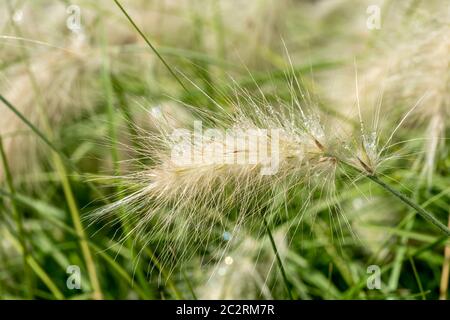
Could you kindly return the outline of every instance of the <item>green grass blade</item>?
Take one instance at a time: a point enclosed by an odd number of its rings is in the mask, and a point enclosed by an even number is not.
[[[16,222],[20,244],[22,248],[23,261],[25,282],[27,289],[26,295],[29,299],[33,299],[33,286],[31,274],[28,265],[27,261],[30,256],[27,243],[27,236],[23,225],[23,221],[22,212],[19,210],[14,197],[11,198],[11,204],[15,222]],[[9,191],[12,195],[16,194],[12,176],[10,170],[5,151],[3,145],[3,140],[0,134],[0,157],[2,161],[5,176]]]
[[[186,92],[190,92],[189,91],[178,76],[176,74],[165,60],[158,51],[152,44],[145,35],[135,23],[124,8],[123,7],[118,0],[114,0],[114,1],[135,29],[140,35],[164,65],[180,85]]]

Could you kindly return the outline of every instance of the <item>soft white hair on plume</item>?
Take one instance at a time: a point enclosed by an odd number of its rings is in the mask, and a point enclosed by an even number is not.
[[[233,113],[220,118],[209,112],[197,112],[204,123],[215,129],[228,130],[227,134],[215,136],[201,143],[194,137],[183,142],[183,147],[190,152],[193,159],[205,159],[180,164],[172,156],[172,152],[179,142],[174,141],[171,130],[176,129],[168,127],[166,121],[159,132],[149,131],[141,133],[138,166],[128,174],[118,178],[118,184],[123,191],[119,196],[120,200],[104,207],[91,215],[94,222],[100,219],[110,219],[108,225],[124,221],[134,228],[124,235],[122,240],[130,237],[158,245],[171,241],[171,248],[175,248],[177,259],[192,253],[188,246],[205,247],[217,237],[214,232],[226,226],[228,219],[232,219],[237,230],[247,221],[257,221],[256,226],[261,226],[261,218],[271,207],[275,198],[281,195],[285,197],[284,202],[288,202],[287,193],[298,187],[304,188],[307,194],[317,190],[326,197],[334,196],[334,178],[339,160],[343,160],[364,174],[373,174],[383,157],[376,150],[378,139],[360,142],[348,138],[340,141],[337,133],[324,127],[314,109],[298,99],[292,89],[292,99],[288,104],[279,99],[275,106],[264,98],[255,98],[243,90],[232,106]],[[243,143],[228,143],[242,141],[242,135],[249,130],[261,132],[268,145],[266,153],[250,139]],[[275,151],[278,158],[278,171],[264,176],[261,171],[274,159]],[[239,157],[257,160],[253,162],[238,163],[234,160]],[[174,253],[166,249],[162,254],[168,259]],[[278,142],[277,150],[272,149],[275,137]],[[270,129],[277,129],[277,137]],[[114,217],[119,213],[120,219]],[[348,223],[342,214],[347,227]]]

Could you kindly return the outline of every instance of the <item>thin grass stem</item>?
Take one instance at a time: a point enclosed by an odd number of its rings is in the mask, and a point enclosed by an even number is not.
[[[438,220],[430,213],[400,192],[390,186],[374,175],[366,175],[366,177],[374,182],[395,196],[409,206],[414,209],[427,221],[432,224],[436,227],[443,233],[448,236],[450,236],[450,229],[448,228]]]
[[[278,252],[273,236],[267,221],[265,217],[263,217],[263,222],[268,236],[273,250],[276,257],[277,263],[281,273],[283,280],[290,299],[294,300],[291,290],[283,264]]]
[[[4,104],[9,109],[30,128],[33,132],[35,134],[55,152],[59,155],[66,165],[68,165],[70,169],[77,173],[80,177],[84,177],[80,171],[64,153],[53,143],[31,122],[14,106],[0,93],[0,99]],[[94,185],[90,181],[86,181],[83,179],[87,186],[101,198],[99,199],[104,199],[102,192]]]
[[[145,247],[147,248],[144,248],[144,252],[145,252],[152,262],[158,269],[166,280],[169,288],[170,288],[174,295],[177,300],[182,300],[183,298],[181,294],[171,279],[167,272],[162,266],[157,258],[149,247]]]
[[[440,294],[439,299],[442,300],[446,300],[447,298],[449,281],[450,267],[450,244],[446,244],[445,246],[444,253],[444,260],[442,265],[442,269],[440,285]],[[450,226],[450,214],[449,212],[448,223],[449,228]]]
[[[28,249],[27,242],[27,236],[23,224],[23,219],[21,211],[18,208],[16,201],[14,197],[10,198],[11,202],[12,209],[18,232],[19,240],[22,250],[24,273],[24,277],[27,290],[26,294],[27,298],[32,299],[33,297],[33,286],[31,274],[29,268],[27,261],[30,254]],[[15,188],[13,182],[13,180],[3,144],[3,140],[0,134],[0,154],[2,162],[7,185],[11,194],[15,196]]]
[[[148,45],[161,61],[171,74],[185,91],[189,93],[189,91],[178,76],[176,74],[165,60],[158,51],[152,44],[141,30],[135,23],[124,8],[123,7],[118,0],[114,0],[114,1],[135,29],[140,35],[143,38],[147,45]]]
[[[354,170],[358,170],[360,173],[364,173],[364,176],[377,184],[381,187],[395,196],[410,207],[417,211],[426,221],[430,223],[436,227],[444,234],[448,237],[450,237],[450,229],[434,217],[434,216],[419,205],[409,198],[383,181],[377,176],[375,174],[371,174],[364,172],[356,168],[351,164],[334,156],[332,156],[342,164]]]
[[[409,259],[417,284],[419,288],[420,293],[422,297],[422,300],[426,300],[426,293],[423,289],[423,286],[416,268],[414,261],[412,257],[409,257]]]
[[[23,57],[25,62],[26,70],[30,80],[35,95],[37,108],[43,127],[45,135],[42,133],[11,104],[4,97],[0,95],[0,100],[4,103],[42,139],[53,149],[52,156],[53,164],[59,176],[73,223],[79,237],[79,242],[84,260],[87,268],[89,279],[93,288],[93,299],[102,299],[103,297],[99,283],[93,259],[89,247],[87,243],[78,208],[61,154],[56,146],[52,143],[53,135],[53,131],[44,108],[45,104],[45,100],[42,95],[36,78],[29,61],[29,56],[26,47],[21,47]],[[13,27],[18,36],[22,37],[20,28],[13,21]],[[12,12],[11,6],[9,6],[9,11]]]
[[[120,175],[119,158],[117,136],[117,131],[115,117],[115,110],[113,101],[114,97],[114,91],[111,78],[110,68],[110,64],[105,48],[107,44],[105,35],[103,35],[103,57],[102,79],[104,88],[106,95],[108,114],[109,131],[112,141],[111,152],[111,156],[114,167],[114,174]],[[149,290],[145,275],[140,267],[137,267],[136,271],[138,280],[141,286],[145,289]],[[123,230],[126,235],[132,229],[122,216],[125,216],[121,209],[121,215],[118,216]],[[133,261],[136,257],[133,248],[133,242],[131,239],[127,238],[126,242],[131,252]],[[177,290],[173,290],[175,286],[167,276],[166,281],[168,281],[176,298],[181,300],[181,296]],[[151,253],[150,257],[153,262],[157,258]],[[119,195],[122,191],[120,185],[117,190]],[[161,267],[158,261],[158,268]],[[164,272],[162,273],[166,276],[168,275]],[[135,263],[139,264],[139,260]]]
[[[58,288],[51,278],[35,259],[29,254],[26,259],[27,263],[33,271],[37,276],[46,286],[57,300],[63,300],[64,296]],[[19,251],[23,249],[20,243],[15,239],[10,230],[7,230],[7,235],[11,240],[12,243]]]
[[[196,300],[198,299],[196,295],[190,280],[189,279],[184,269],[185,268],[181,268],[181,270],[184,280],[185,281],[192,296],[194,300]]]

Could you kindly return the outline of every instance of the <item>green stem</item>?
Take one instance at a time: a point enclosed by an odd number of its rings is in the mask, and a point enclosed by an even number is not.
[[[423,286],[416,268],[414,261],[412,257],[409,257],[409,259],[411,266],[412,267],[415,278],[420,291],[421,297],[422,295],[422,300],[426,300],[426,295],[424,291]]]
[[[406,233],[400,239],[400,246],[397,248],[396,253],[394,260],[394,265],[390,274],[388,285],[388,289],[392,292],[397,291],[401,271],[408,247],[407,244],[410,238]],[[416,216],[416,211],[412,209],[412,214],[408,216],[406,224],[404,227],[404,231],[411,231],[414,225]],[[418,194],[420,186],[420,182],[416,187],[413,196],[413,200],[417,203]]]
[[[51,278],[46,272],[32,256],[28,254],[27,259],[27,263],[37,276],[47,287],[53,295],[57,300],[63,300],[65,297],[58,288]],[[7,229],[6,235],[11,241],[14,247],[19,251],[23,250],[22,245],[16,240],[11,231]]]
[[[67,202],[68,202],[71,215],[75,226],[81,239],[85,239],[84,230],[82,226],[80,216],[67,175],[63,162],[64,159],[67,159],[51,141],[19,112],[13,105],[0,94],[0,100],[37,134],[53,151],[53,156],[54,164],[59,175],[62,183]],[[95,266],[88,246],[81,240],[80,245],[87,265],[88,271],[94,290],[94,298],[102,299],[102,295],[95,269]],[[50,125],[43,119],[48,132],[50,130]]]
[[[114,0],[114,1],[135,29],[144,40],[146,43],[152,50],[157,56],[175,79],[186,92],[189,92],[187,88],[161,55],[158,51],[151,43],[148,39],[136,24],[119,2],[118,0]]]
[[[266,229],[266,231],[269,237],[272,248],[275,254],[278,266],[282,275],[283,280],[285,284],[290,300],[294,300],[290,287],[286,274],[282,261],[280,257],[274,240],[270,229],[267,221],[265,217],[263,217],[263,222]]]
[[[43,133],[33,124],[26,118],[23,115],[20,111],[16,108],[1,94],[0,95],[0,100],[22,121],[41,139],[52,149],[56,152],[60,152],[60,151]]]
[[[68,176],[63,163],[57,153],[53,152],[53,160],[55,168],[59,175],[71,217],[75,229],[78,237],[78,241],[80,246],[82,255],[86,264],[89,279],[91,283],[93,291],[92,296],[95,300],[102,300],[103,296],[95,265],[94,260],[87,241],[85,231],[81,221],[80,213],[75,198]]]
[[[110,62],[109,57],[107,53],[107,41],[105,31],[103,26],[102,33],[102,53],[103,57],[102,74],[102,80],[105,94],[107,109],[109,129],[109,134],[111,138],[112,142],[111,151],[111,156],[114,168],[114,173],[117,174],[119,170],[118,165],[119,159],[117,147],[117,135],[115,117],[114,95],[113,90],[111,79],[111,73]]]
[[[109,133],[112,141],[111,152],[111,157],[114,168],[113,169],[115,175],[120,175],[118,144],[117,139],[117,131],[115,118],[114,95],[114,91],[111,77],[111,73],[109,57],[106,51],[107,41],[104,29],[103,32],[103,60],[102,77],[106,98],[108,113]],[[126,242],[126,243],[130,250],[133,262],[135,259],[138,266],[136,269],[136,274],[140,285],[147,291],[149,291],[149,289],[145,274],[142,272],[142,268],[139,267],[140,262],[135,255],[133,247],[133,242],[128,236]],[[181,294],[177,291],[175,286],[167,274],[158,262],[158,267],[165,277],[176,298],[178,299],[182,299]],[[128,234],[132,229],[128,224],[122,207],[118,217],[121,223],[124,234]],[[157,260],[150,250],[150,258],[153,261]],[[119,194],[123,191],[120,185],[117,189],[117,193]]]
[[[184,280],[185,281],[192,296],[194,300],[196,300],[198,299],[193,288],[189,279],[184,269],[185,268],[181,268],[181,270]]]
[[[53,143],[33,124],[14,106],[0,93],[0,101],[4,103],[7,108],[9,109],[23,122],[44,142],[55,152],[59,155],[59,156],[69,168],[78,174],[82,178],[83,178],[82,173],[63,152]],[[105,198],[102,192],[88,180],[83,179],[83,180],[89,188],[93,191],[98,195],[100,199],[105,199]]]
[[[120,175],[119,160],[119,154],[117,146],[117,134],[115,117],[114,94],[111,78],[111,73],[109,57],[106,50],[107,42],[105,31],[103,28],[102,39],[103,61],[102,78],[106,99],[109,129],[109,134],[111,138],[111,158],[113,165],[113,171],[115,175]],[[145,275],[139,265],[136,269],[136,273],[138,281],[144,292],[146,298],[147,291],[149,291]],[[120,221],[125,234],[127,234],[131,228],[130,229],[126,223],[126,219],[122,219],[122,215],[125,216],[121,208],[121,213],[118,217]],[[128,237],[126,242],[130,250],[133,261],[136,259],[133,248],[133,243]],[[122,190],[118,187],[117,193],[120,194]],[[136,264],[140,264],[139,260],[136,260]],[[132,285],[133,281],[131,281]]]
[[[24,276],[27,289],[27,297],[31,299],[33,298],[33,286],[32,279],[29,267],[27,261],[30,255],[27,245],[26,234],[23,224],[23,218],[21,213],[18,209],[15,198],[11,198],[11,204],[14,217],[17,226],[20,245],[22,248],[23,261],[24,269]],[[5,150],[4,150],[2,137],[0,135],[0,154],[3,166],[5,172],[5,176],[9,191],[14,197],[15,194],[15,190],[11,173],[9,165],[7,159]]]
[[[46,102],[39,86],[39,83],[32,69],[29,59],[29,55],[24,45],[20,50],[24,59],[27,73],[33,90],[37,108],[45,135],[42,133],[30,122],[6,99],[0,95],[1,101],[6,105],[42,139],[53,149],[52,156],[53,164],[60,178],[64,193],[74,226],[78,236],[82,254],[85,261],[89,277],[93,290],[93,298],[101,300],[103,297],[93,258],[86,240],[85,233],[81,221],[80,214],[66,170],[61,153],[57,147],[52,143],[54,136],[52,127],[49,121],[48,116],[45,111]],[[14,30],[18,36],[22,37],[20,28],[13,22],[12,25]],[[11,5],[9,9],[11,13]]]
[[[167,282],[167,284],[172,291],[176,300],[181,300],[184,298],[183,297],[176,287],[166,270],[164,269],[157,258],[153,252],[149,247],[144,247],[144,251],[150,259],[152,262],[161,273],[164,278]]]
[[[432,224],[436,227],[447,236],[450,236],[450,229],[448,228],[438,220],[435,217],[420,206],[411,200],[400,192],[394,189],[374,175],[367,175],[365,176],[380,186],[394,195],[406,204],[414,209],[426,220]]]

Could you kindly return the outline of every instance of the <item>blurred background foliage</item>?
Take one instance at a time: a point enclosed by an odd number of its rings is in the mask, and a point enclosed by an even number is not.
[[[247,229],[234,235],[232,230],[217,226],[218,237],[182,261],[171,250],[169,237],[145,244],[135,239],[119,242],[126,230],[112,223],[98,222],[89,224],[85,217],[93,210],[120,197],[120,188],[99,176],[122,174],[128,167],[127,160],[137,156],[131,146],[136,126],[152,131],[152,121],[166,114],[175,125],[191,123],[190,111],[183,104],[214,112],[220,112],[208,96],[233,112],[227,98],[233,95],[235,85],[256,95],[261,89],[272,104],[291,95],[285,77],[290,71],[287,55],[317,109],[329,123],[342,122],[352,131],[356,120],[355,65],[361,82],[359,94],[364,115],[370,118],[382,96],[381,127],[389,134],[420,97],[432,89],[440,102],[426,101],[419,114],[411,117],[400,128],[394,142],[403,142],[393,149],[400,155],[385,171],[399,189],[408,194],[442,221],[447,221],[449,213],[448,107],[449,10],[446,1],[253,0],[180,0],[122,0],[121,4],[182,82],[185,89],[152,51],[113,1],[4,0],[0,7],[0,93],[52,143],[53,149],[4,104],[0,105],[2,158],[0,175],[0,298],[5,299],[198,299],[288,299],[267,235]],[[443,254],[449,239],[441,236],[420,217],[369,181],[349,182],[338,176],[335,197],[326,198],[319,192],[306,196],[302,189],[292,190],[291,200],[273,199],[273,213],[268,218],[287,276],[293,297],[300,299],[434,299],[447,297],[448,263]],[[68,265],[79,265],[82,275],[81,290],[71,290],[66,286]],[[382,28],[371,30],[366,26],[369,5],[380,6]],[[367,286],[369,265],[378,265],[381,271],[381,289],[372,291]],[[332,207],[340,207],[352,227],[334,232]],[[80,9],[80,29],[70,30],[67,20],[76,18],[76,8]],[[398,87],[411,88],[410,92],[399,94]]]

